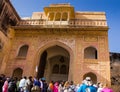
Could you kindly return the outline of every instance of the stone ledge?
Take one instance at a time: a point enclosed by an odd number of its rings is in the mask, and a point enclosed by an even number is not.
[[[85,64],[86,63],[97,64],[98,64],[98,60],[96,59],[84,59]]]
[[[23,60],[27,59],[25,58],[27,57],[17,56],[16,59]]]

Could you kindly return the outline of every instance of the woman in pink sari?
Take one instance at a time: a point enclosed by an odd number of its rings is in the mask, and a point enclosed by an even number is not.
[[[4,83],[3,87],[2,88],[2,92],[8,92],[8,82],[9,78],[8,77]]]
[[[58,92],[58,88],[59,86],[58,82],[56,82],[53,87],[53,92]]]

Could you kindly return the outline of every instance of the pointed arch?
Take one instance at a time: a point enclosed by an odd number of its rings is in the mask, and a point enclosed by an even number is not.
[[[26,57],[27,55],[28,50],[29,46],[28,45],[24,45],[20,47],[19,51],[17,56],[20,57]]]
[[[59,12],[56,13],[55,21],[60,21],[61,15],[61,13]]]
[[[35,55],[36,57],[35,57],[35,61],[38,61],[36,63],[34,63],[35,65],[34,66],[35,69],[37,65],[39,65],[40,62],[40,58],[43,52],[49,48],[56,46],[63,48],[63,50],[66,50],[69,53],[69,62],[71,62],[71,63],[69,63],[69,67],[67,67],[67,72],[68,72],[68,75],[67,76],[69,77],[67,78],[68,80],[72,80],[73,76],[72,73],[73,71],[69,72],[71,69],[70,68],[73,67],[73,64],[72,63],[75,61],[73,59],[74,57],[73,51],[71,47],[69,47],[70,46],[64,43],[59,41],[50,41],[43,45],[42,47],[39,47],[39,49],[38,52],[36,53],[37,55]],[[37,72],[34,72],[35,76],[37,76],[38,73]],[[49,57],[49,56],[48,56]],[[60,69],[60,68],[59,68]],[[69,69],[68,68],[69,68]]]
[[[62,16],[62,21],[67,21],[68,17],[68,13],[66,12],[64,12]]]
[[[97,78],[96,74],[92,73],[94,72],[89,72],[85,74],[84,73],[83,79],[87,78],[85,77],[90,77],[93,83],[96,84],[97,82]]]
[[[54,12],[51,12],[49,15],[49,21],[53,21],[54,17]]]
[[[12,77],[18,77],[16,78],[20,79],[22,78],[23,70],[24,69],[22,69],[18,67],[17,69],[16,67],[13,71]]]
[[[84,49],[84,59],[97,59],[98,58],[97,53],[97,49],[91,46],[90,46]]]
[[[59,46],[63,48],[67,51],[68,51],[68,52],[70,55],[70,60],[73,61],[74,53],[73,55],[73,50],[67,45],[59,41],[51,41],[53,42],[49,42],[44,45],[45,46],[40,47],[37,53],[36,54],[38,55],[34,55],[38,57],[35,57],[35,61],[37,58],[38,63],[37,61],[37,65],[39,62],[39,58],[42,54],[44,51],[45,50],[50,47],[52,47],[56,45],[57,46]]]

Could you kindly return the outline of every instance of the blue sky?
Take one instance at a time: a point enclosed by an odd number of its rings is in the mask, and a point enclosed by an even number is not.
[[[38,12],[43,11],[43,7],[48,6],[53,3],[53,4],[58,3],[70,3],[73,7],[74,5],[75,10],[78,11],[91,11],[106,12],[106,15],[109,28],[110,28],[108,32],[109,44],[109,48],[110,52],[115,52],[120,53],[120,28],[119,30],[120,24],[120,0],[11,0],[12,3],[18,13],[21,17],[31,17],[32,13],[34,12]]]

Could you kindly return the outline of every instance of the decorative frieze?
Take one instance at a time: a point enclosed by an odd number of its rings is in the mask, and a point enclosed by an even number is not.
[[[42,45],[52,42],[57,41],[65,44],[72,48],[76,47],[75,46],[75,39],[73,38],[62,36],[54,36],[56,37],[52,36],[47,36],[45,37],[40,37],[39,40],[39,45],[41,45],[42,43]]]
[[[35,28],[31,27],[27,28],[28,27],[19,28],[18,26],[18,29],[15,29],[15,35],[18,36],[26,36],[24,37],[28,36],[32,36],[47,35],[67,35],[65,36],[70,35],[78,36],[82,35],[80,36],[86,35],[92,37],[92,39],[98,39],[99,38],[96,38],[95,36],[107,36],[107,31],[101,31],[98,29],[96,29],[92,28],[94,29],[90,28],[76,28],[78,29],[74,28],[69,28],[71,29],[67,28],[39,28],[37,25]],[[85,38],[85,39],[89,39],[87,38],[89,37]],[[93,36],[95,37],[94,38],[93,37]]]

